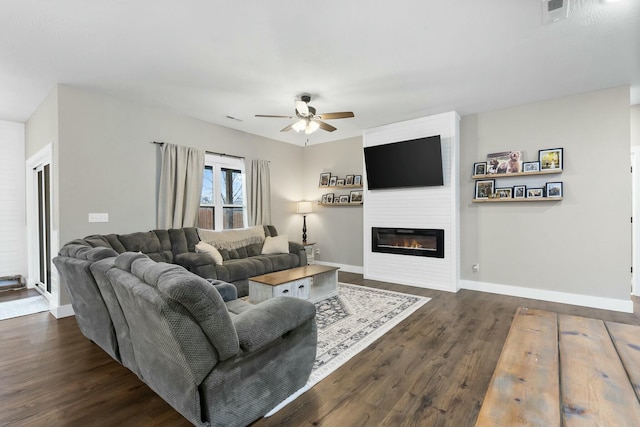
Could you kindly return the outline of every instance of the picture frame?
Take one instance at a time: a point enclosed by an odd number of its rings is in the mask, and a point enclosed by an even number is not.
[[[334,201],[334,193],[329,193],[327,194],[326,195],[326,203],[328,204],[332,204]]]
[[[561,182],[547,182],[545,186],[545,193],[547,198],[562,198],[563,196],[563,183]]]
[[[337,179],[336,184],[336,186],[345,186],[345,179]]]
[[[321,204],[326,204],[327,202],[327,195],[325,194],[323,194],[321,200]]]
[[[522,185],[518,185],[520,186],[514,186],[513,189],[513,198],[516,199],[522,199],[526,198],[526,186]]]
[[[540,161],[532,161],[528,162],[523,162],[523,172],[527,173],[528,172],[539,172],[540,170]]]
[[[476,176],[482,176],[487,174],[487,162],[475,162],[473,168],[473,175]]]
[[[340,195],[339,202],[340,203],[349,203],[350,201],[350,196],[348,195]]]
[[[354,175],[347,175],[345,184],[348,186],[353,185],[354,183]]]
[[[337,186],[337,176],[330,176],[329,181],[329,187],[333,187]]]
[[[494,174],[504,174],[517,173],[522,171],[522,156],[521,151],[505,151],[503,152],[492,153],[487,155],[487,174],[491,175]]]
[[[320,174],[319,187],[328,187],[329,185],[330,178],[331,174],[329,173],[322,173]]]
[[[526,198],[543,198],[544,196],[544,188],[527,188],[526,191]]]
[[[512,198],[513,192],[513,188],[511,187],[504,187],[500,188],[496,188],[495,191],[496,198]]]
[[[553,148],[549,149],[539,150],[539,158],[540,166],[541,170],[563,169],[563,148]]]
[[[355,175],[354,177],[353,184],[358,186],[362,185],[362,176],[360,175]]]
[[[363,194],[362,190],[354,190],[350,192],[349,199],[349,203],[362,203],[362,194]]]
[[[487,179],[485,180],[477,180],[475,183],[475,199],[487,199],[491,197],[494,193],[495,183],[495,179]]]

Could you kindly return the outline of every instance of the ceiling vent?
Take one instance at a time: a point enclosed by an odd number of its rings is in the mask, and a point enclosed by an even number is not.
[[[557,22],[564,19],[568,16],[568,6],[569,0],[542,0],[542,20],[545,25],[550,23]]]

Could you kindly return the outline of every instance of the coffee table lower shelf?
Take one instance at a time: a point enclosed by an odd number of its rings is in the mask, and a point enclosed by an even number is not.
[[[337,285],[339,268],[314,264],[249,278],[249,302],[255,304],[277,296],[288,296],[307,300],[314,303],[338,294]]]

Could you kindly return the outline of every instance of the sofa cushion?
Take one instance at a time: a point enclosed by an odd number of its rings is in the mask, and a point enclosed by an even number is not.
[[[147,255],[153,260],[159,262],[164,262],[173,263],[173,254],[171,248],[171,242],[167,230],[155,230],[147,232],[139,232],[123,235],[119,235],[119,239],[123,246],[127,252],[141,252]]]
[[[282,235],[280,236],[272,237],[270,236],[265,238],[264,244],[261,253],[264,255],[289,253],[289,246],[288,239],[286,235]]]
[[[216,264],[223,264],[223,258],[220,252],[216,248],[209,244],[202,241],[195,245],[195,251],[199,253],[204,253],[210,255],[213,259]]]

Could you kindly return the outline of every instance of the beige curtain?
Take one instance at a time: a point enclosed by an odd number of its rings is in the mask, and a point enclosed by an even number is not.
[[[248,220],[250,226],[259,225],[271,225],[271,206],[269,161],[259,160],[252,160],[250,170],[248,189]]]
[[[164,143],[162,147],[162,157],[160,178],[158,199],[157,228],[162,229],[189,227],[196,227],[201,194],[204,167],[205,151],[197,149]]]

